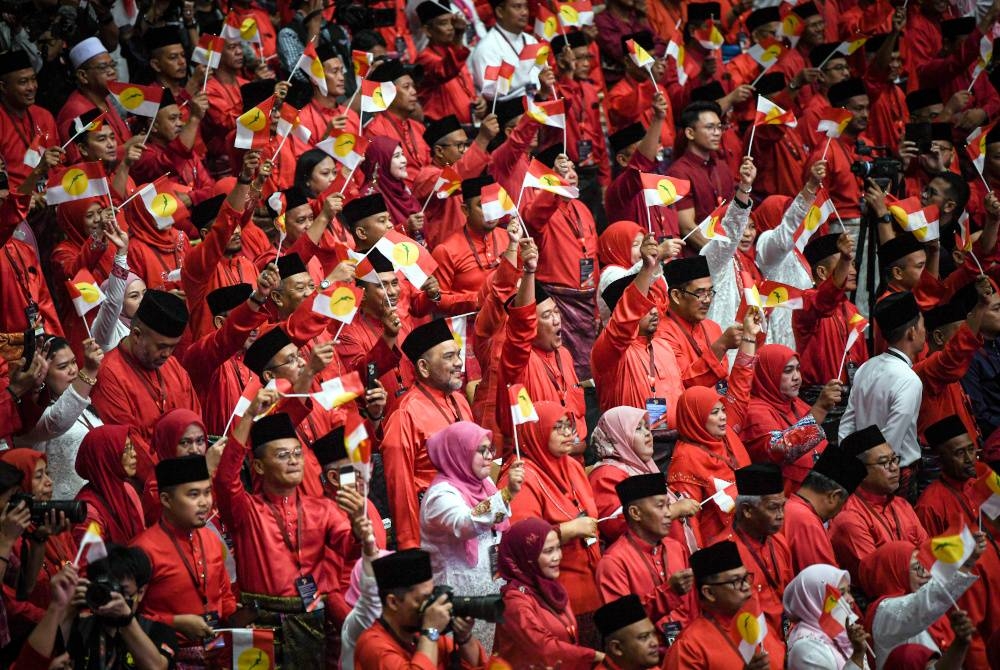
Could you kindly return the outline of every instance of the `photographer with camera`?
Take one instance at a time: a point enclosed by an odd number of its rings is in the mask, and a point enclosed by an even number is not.
[[[173,629],[135,613],[151,577],[151,563],[141,549],[107,544],[107,557],[87,564],[86,579],[80,579],[63,625],[63,636],[69,639],[66,647],[77,668],[88,670],[123,670],[135,668],[143,670],[166,670],[176,653],[176,638]]]
[[[371,562],[382,607],[382,617],[358,638],[355,651],[355,666],[371,670],[387,670],[418,665],[423,668],[434,667],[442,670],[452,667],[451,656],[457,654],[462,668],[467,669],[486,666],[486,655],[482,646],[472,634],[473,618],[454,616],[450,591],[440,592],[433,582],[430,554],[418,549],[408,549],[391,554]]]
[[[15,545],[30,524],[30,509],[26,502],[22,500],[11,504],[11,498],[16,494],[23,475],[17,468],[6,463],[0,462],[0,582],[5,578],[9,568],[17,569],[19,563],[13,551]],[[4,592],[0,590],[0,648],[6,647],[11,641],[10,623],[19,612],[30,614],[29,608],[19,607],[16,603],[7,602]],[[38,608],[30,608],[36,615]]]

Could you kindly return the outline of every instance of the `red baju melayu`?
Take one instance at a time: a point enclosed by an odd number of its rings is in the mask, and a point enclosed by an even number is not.
[[[431,162],[427,164],[418,170],[408,168],[408,174],[414,174],[412,190],[415,198],[422,203],[427,202],[425,210],[426,224],[424,230],[427,248],[433,250],[442,242],[455,233],[461,230],[466,220],[462,208],[463,200],[459,192],[446,198],[429,197],[443,171],[443,167]],[[490,156],[477,144],[473,142],[458,161],[450,167],[464,180],[473,178],[482,174],[490,162]]]
[[[508,135],[506,140],[492,153],[488,172],[513,198],[515,193],[519,193],[523,183],[523,179],[529,165],[532,146],[536,141],[540,124],[531,117],[525,114],[520,117],[517,123]]]
[[[210,373],[210,381],[207,387],[213,392],[206,394],[202,415],[207,430],[210,435],[221,435],[226,427],[238,400],[249,382],[256,375],[246,367],[243,361],[244,352],[241,350]]]
[[[235,120],[243,111],[242,99],[240,87],[250,81],[239,76],[235,76],[235,82],[231,84],[222,83],[217,76],[210,76],[206,89],[209,106],[199,130],[207,145],[209,154],[217,160],[221,157],[228,157],[229,147],[225,140],[235,128]],[[239,166],[230,166],[235,170]]]
[[[496,449],[502,449],[503,436],[496,418],[497,383],[499,360],[505,338],[506,310],[504,306],[507,300],[516,290],[520,274],[518,268],[505,258],[501,257],[499,266],[483,285],[481,296],[481,308],[475,319],[472,342],[473,352],[479,364],[482,377],[475,390],[472,406],[473,414],[477,422],[494,433],[493,439]]]
[[[719,617],[713,614],[704,614],[693,622],[678,638],[668,651],[662,667],[666,670],[708,670],[745,670],[746,664],[734,641],[733,620],[729,617]],[[784,667],[785,647],[781,637],[781,629],[769,628],[763,646],[768,655],[769,667],[773,670],[780,670]]]
[[[26,153],[33,143],[39,142],[43,148],[61,144],[55,120],[49,111],[37,105],[31,105],[23,110],[13,110],[5,104],[0,104],[0,157],[5,163],[11,189],[16,189],[31,172],[33,168],[24,163]]]
[[[720,379],[725,379],[728,373],[728,364],[725,358],[721,360],[716,357],[710,345],[722,336],[722,328],[709,318],[693,324],[667,311],[657,330],[670,344],[675,354],[682,381],[687,388],[695,386],[714,386]]]
[[[780,534],[768,536],[762,542],[740,529],[734,529],[730,534],[712,539],[711,544],[728,539],[737,545],[744,565],[749,571],[754,573],[752,589],[765,616],[769,630],[780,634],[783,630],[782,619],[784,610],[782,600],[784,589],[796,574],[792,569],[790,551],[784,537]]]
[[[416,175],[421,168],[431,163],[431,153],[429,147],[423,138],[424,126],[415,120],[398,118],[390,110],[375,115],[375,119],[365,125],[365,134],[369,137],[378,137],[382,136],[397,140],[402,148],[407,161],[407,170],[409,175]],[[413,188],[415,181],[412,177],[405,180],[408,187]]]
[[[852,316],[858,313],[857,308],[847,298],[846,292],[829,277],[815,289],[806,290],[803,295],[803,308],[792,312],[792,323],[799,356],[803,386],[823,385],[837,376],[850,330],[847,324]],[[845,366],[852,363],[858,367],[869,359],[864,337],[859,337],[848,353]]]
[[[226,364],[235,354],[243,351],[243,347],[251,332],[261,329],[267,321],[267,313],[262,309],[254,312],[246,302],[232,309],[225,319],[221,328],[210,331],[186,347],[181,360],[190,377],[195,393],[203,406],[218,389],[210,383],[216,372]]]
[[[606,192],[605,205],[608,221],[628,220],[650,229],[657,238],[679,236],[679,225],[675,205],[646,207],[640,172],[654,173],[658,165],[636,149],[626,167],[612,182]]]
[[[3,253],[0,257],[0,325],[0,332],[10,333],[23,332],[28,326],[25,310],[30,302],[34,302],[42,319],[45,332],[62,336],[63,330],[42,270],[34,248],[12,237],[3,246]]]
[[[651,124],[653,116],[652,103],[655,92],[652,81],[646,75],[638,82],[626,74],[623,78],[614,85],[609,92],[605,101],[608,116],[609,132],[614,133],[636,122],[641,122],[646,128]],[[677,136],[672,122],[662,124],[660,144],[665,147],[672,147]],[[668,98],[667,119],[672,119],[674,114],[670,101]]]
[[[69,141],[76,131],[73,127],[73,120],[85,113],[97,107],[108,112],[102,121],[111,127],[116,137],[119,157],[122,155],[124,142],[131,137],[131,132],[114,105],[110,105],[106,96],[98,106],[77,88],[69,96],[56,117],[55,121],[61,144]],[[83,160],[74,141],[66,147],[66,164],[72,164]]]
[[[669,583],[670,576],[690,567],[689,552],[681,543],[666,536],[655,544],[650,544],[629,530],[607,549],[598,566],[597,581],[603,602],[607,603],[624,596],[634,594],[640,597],[650,619],[659,630],[663,631],[665,625],[671,622],[679,623],[682,628],[691,623],[698,614],[697,593],[693,588],[683,595],[676,592]]]
[[[383,338],[384,327],[381,322],[374,319],[361,310],[352,322],[344,327],[338,339],[337,353],[345,370],[357,370],[363,379],[367,379],[367,362],[375,362],[379,379],[387,393],[385,416],[389,416],[399,407],[403,393],[415,384],[415,370],[409,359],[404,359],[397,343],[390,349]],[[401,318],[403,326],[397,336],[396,343],[404,341],[410,330],[409,323]]]
[[[829,533],[838,564],[851,573],[853,583],[860,583],[858,569],[861,559],[875,551],[879,547],[891,541],[902,540],[910,542],[915,546],[921,546],[928,538],[928,534],[921,524],[913,508],[904,498],[876,494],[859,487],[848,499],[841,511],[830,523]],[[874,597],[880,594],[868,594]]]
[[[951,415],[957,415],[962,421],[971,439],[978,446],[982,445],[976,421],[971,411],[971,404],[960,383],[968,369],[976,352],[985,345],[981,335],[973,333],[967,324],[963,323],[941,351],[933,353],[915,363],[913,367],[924,387],[918,419],[918,435],[923,439],[925,428]]]
[[[472,420],[471,410],[463,393],[455,392],[447,394],[419,382],[405,393],[398,408],[386,421],[381,449],[392,516],[399,549],[419,547],[419,496],[428,488],[437,471],[430,460],[425,447],[427,438],[452,423]]]
[[[802,180],[807,180],[810,167],[823,157],[824,150],[826,150],[827,169],[827,178],[824,184],[841,218],[845,220],[860,218],[860,199],[862,195],[861,182],[851,171],[850,167],[853,162],[863,158],[857,153],[855,143],[859,137],[844,135],[830,141],[827,151],[825,141],[819,146],[813,148],[804,165]]]
[[[452,636],[442,635],[437,641],[438,660],[437,664],[432,663],[429,657],[421,653],[415,653],[415,645],[403,645],[395,633],[387,629],[381,620],[377,620],[357,638],[355,649],[355,668],[367,670],[448,670],[451,666],[452,653],[456,649]],[[469,665],[464,659],[459,663],[462,670],[486,667],[487,659],[484,651],[480,645],[480,656],[478,665]]]
[[[870,95],[870,105],[869,122],[866,133],[876,145],[887,146],[891,155],[896,155],[906,125],[909,121],[909,112],[905,102],[906,92],[898,85],[885,79],[884,75],[880,78],[866,76],[865,83]]]
[[[461,45],[438,45],[430,44],[416,56],[415,64],[423,67],[423,78],[418,94],[425,115],[432,119],[441,119],[454,114],[462,124],[471,124],[471,105],[477,97],[471,75],[466,65],[471,50]]]
[[[762,192],[771,195],[785,195],[794,197],[802,189],[802,173],[806,166],[807,147],[796,130],[783,125],[763,125],[758,127],[754,137],[753,153],[758,170],[759,178],[755,184]],[[799,128],[805,124],[800,121]]]
[[[574,163],[577,169],[597,168],[597,182],[605,187],[610,183],[611,173],[606,142],[602,124],[603,111],[602,107],[603,91],[590,80],[577,80],[564,75],[556,81],[557,95],[565,101],[566,117],[566,145],[564,151]],[[544,141],[543,146],[551,144],[553,139],[561,143],[563,138],[560,129],[545,127],[543,133]],[[579,150],[581,141],[590,143],[590,153],[581,158]]]
[[[784,537],[791,553],[791,564],[793,572],[797,574],[806,567],[819,563],[839,566],[824,523],[810,503],[797,494],[789,497],[785,507],[785,518],[781,533]]]
[[[509,244],[509,236],[504,228],[495,228],[483,234],[475,232],[464,226],[435,247],[432,255],[438,263],[438,269],[435,273],[443,293],[453,294],[453,299],[471,302],[479,306],[480,292],[488,279],[500,264],[500,257]]]

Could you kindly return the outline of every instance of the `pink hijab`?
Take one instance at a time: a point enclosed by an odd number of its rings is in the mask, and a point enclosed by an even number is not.
[[[404,181],[391,175],[390,168],[393,154],[400,145],[399,141],[388,137],[381,136],[373,139],[369,145],[361,168],[364,179],[362,194],[366,195],[377,191],[383,195],[392,223],[401,226],[406,223],[409,216],[421,210],[421,204],[416,199]]]
[[[628,406],[619,406],[606,411],[601,417],[591,437],[592,443],[600,460],[595,466],[609,465],[619,468],[631,476],[659,472],[651,458],[648,462],[642,461],[633,449],[632,444],[636,428],[647,419],[647,413],[643,410]]]
[[[441,483],[446,483],[458,490],[464,501],[471,508],[497,493],[497,488],[489,477],[480,480],[471,470],[472,461],[481,443],[485,440],[492,442],[492,432],[472,422],[460,421],[446,427],[429,438],[427,442],[427,449],[430,460],[439,471],[431,483],[431,487]],[[466,559],[470,566],[476,566],[479,558],[478,538],[471,538],[465,542]],[[495,526],[495,530],[504,531],[509,528],[509,522],[505,520]]]

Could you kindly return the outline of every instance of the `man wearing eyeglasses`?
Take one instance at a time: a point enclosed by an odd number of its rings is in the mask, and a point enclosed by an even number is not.
[[[71,49],[69,55],[70,61],[75,71],[77,89],[71,93],[56,118],[56,125],[59,130],[61,142],[67,142],[74,133],[72,121],[94,107],[107,112],[106,121],[114,131],[120,155],[123,151],[125,141],[131,137],[131,133],[121,117],[117,108],[108,102],[108,82],[117,80],[117,62],[111,56],[98,38],[90,37],[80,42]],[[70,145],[67,149],[67,164],[71,164],[80,160],[80,155],[74,146]]]
[[[902,497],[895,495],[900,486],[900,460],[876,424],[842,437],[840,445],[846,455],[858,458],[867,467],[867,474],[841,511],[830,524],[829,533],[838,565],[850,572],[853,584],[860,584],[859,564],[863,558],[888,542],[903,540],[919,547],[928,539],[928,535],[911,505]],[[867,594],[874,597],[881,594]]]
[[[757,646],[749,662],[745,662],[733,638],[734,618],[755,595],[752,587],[755,575],[746,568],[736,543],[724,540],[692,553],[690,560],[702,614],[687,627],[668,651],[664,669],[670,670],[779,670],[784,667],[785,648],[780,631],[769,627],[762,644]]]

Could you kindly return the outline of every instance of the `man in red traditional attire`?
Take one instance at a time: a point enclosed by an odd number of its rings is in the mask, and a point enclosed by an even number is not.
[[[423,68],[423,77],[418,95],[424,112],[429,119],[443,119],[454,114],[461,123],[467,125],[473,123],[472,108],[481,119],[488,111],[485,100],[477,94],[466,62],[471,52],[464,44],[467,22],[461,12],[453,12],[451,7],[432,0],[426,0],[415,7],[429,44],[416,56],[415,63]]]
[[[340,53],[330,44],[323,42],[316,47],[318,57],[322,64],[327,90],[325,95],[315,83],[311,82],[313,94],[309,103],[299,111],[300,124],[311,132],[312,142],[318,142],[327,136],[329,130],[334,129],[357,134],[359,129],[359,120],[357,112],[338,102],[338,98],[345,95],[345,67]]]
[[[632,476],[618,483],[616,489],[627,525],[627,531],[608,548],[598,565],[596,577],[602,600],[607,603],[629,594],[635,594],[641,599],[646,612],[658,631],[670,640],[693,621],[698,611],[688,550],[679,542],[669,537],[671,522],[666,483],[662,473]]]
[[[761,44],[765,40],[774,39],[781,22],[781,18],[778,7],[762,7],[751,12],[747,15],[744,24],[752,46]],[[746,53],[741,53],[724,64],[725,76],[736,86],[747,84],[753,84],[762,72],[762,66],[750,55]]]
[[[153,456],[151,441],[155,424],[164,413],[176,408],[186,408],[198,413],[201,407],[188,374],[179,361],[172,353],[185,331],[189,317],[183,300],[169,293],[149,288],[145,294],[132,320],[130,332],[115,349],[106,355],[91,395],[91,401],[101,417],[111,424],[128,425],[138,458],[138,476],[147,480],[152,474]]]
[[[967,612],[981,634],[973,638],[969,654],[980,659],[978,666],[970,662],[970,667],[986,667],[983,645],[1000,626],[1000,605],[993,588],[1000,578],[1000,549],[995,538],[996,527],[979,509],[983,496],[976,489],[978,480],[993,476],[989,466],[978,461],[975,441],[961,418],[951,414],[929,426],[925,433],[928,446],[938,455],[941,468],[941,477],[925,489],[916,506],[916,513],[930,536],[938,536],[956,532],[964,525],[972,529],[979,527],[990,532],[985,551],[976,563],[975,571],[982,578],[968,589],[959,600],[961,609]]]
[[[118,146],[122,147],[131,134],[128,127],[119,115],[117,108],[109,104],[107,98],[109,94],[108,82],[117,80],[116,64],[99,39],[95,37],[90,37],[75,45],[70,51],[70,61],[74,69],[77,88],[70,95],[56,117],[56,125],[59,132],[61,142],[66,142],[74,135],[73,120],[94,107],[102,112],[106,112],[105,122],[113,128]],[[79,155],[74,146],[70,145],[67,149],[67,159],[70,163],[78,161]]]
[[[837,561],[827,531],[827,524],[836,516],[867,474],[865,466],[855,458],[850,457],[837,447],[828,446],[820,456],[798,490],[788,499],[782,533],[791,552],[791,565],[795,575],[807,566],[821,563],[837,566]]]
[[[659,667],[661,662],[660,648],[660,637],[653,623],[648,617],[639,597],[632,593],[608,602],[594,613],[594,623],[602,637],[605,658],[594,667],[603,670],[646,670]]]
[[[207,667],[204,657],[204,639],[213,635],[212,630],[237,609],[225,563],[226,547],[218,534],[205,526],[213,507],[212,484],[205,458],[202,454],[162,460],[156,467],[156,480],[162,512],[159,521],[135,538],[133,545],[143,550],[150,560],[152,572],[137,613],[176,629],[181,639],[178,652],[178,660],[194,667]]]
[[[284,667],[325,667],[325,640],[340,638],[326,629],[325,600],[343,598],[334,568],[346,556],[357,551],[353,535],[342,527],[342,515],[331,501],[321,497],[301,495],[298,489],[303,477],[302,448],[289,415],[276,412],[255,421],[256,417],[279,400],[277,391],[263,390],[251,401],[225,447],[213,479],[221,518],[231,532],[234,543],[241,603],[257,608],[256,626],[273,628],[283,643],[284,658],[277,661]],[[252,469],[261,481],[260,493],[250,494],[243,486],[240,475],[244,461],[250,455],[249,442],[252,446]],[[330,603],[330,607],[342,610],[344,605]]]
[[[809,67],[808,55],[813,48],[827,41],[825,21],[813,1],[798,3],[792,10],[798,19],[804,24],[796,46],[787,50],[772,69],[783,74],[790,83],[789,87],[792,92],[798,91],[799,104],[805,105],[814,92],[813,84],[822,78],[822,72],[816,68]],[[814,161],[810,160],[807,164],[811,165]]]
[[[420,106],[416,88],[412,76],[412,67],[405,66],[400,60],[385,60],[368,74],[368,80],[378,82],[392,82],[396,88],[396,95],[386,110],[376,114],[374,120],[364,128],[369,137],[382,136],[399,141],[407,161],[408,174],[416,175],[420,169],[431,162],[430,149],[423,138],[424,126],[413,118]],[[413,188],[414,178],[407,178],[407,185]]]
[[[868,135],[875,144],[889,147],[890,153],[898,153],[899,143],[909,119],[909,112],[907,108],[905,90],[899,82],[903,74],[903,59],[900,47],[900,32],[904,23],[894,15],[892,32],[871,37],[864,43],[865,55],[874,54],[868,63],[864,76],[866,87],[869,92],[871,105]]]
[[[403,549],[419,546],[419,496],[427,489],[437,472],[430,460],[425,447],[427,438],[452,423],[472,420],[471,408],[461,390],[463,383],[459,346],[445,319],[438,319],[411,330],[401,348],[416,370],[416,382],[404,395],[397,410],[387,420],[381,447],[387,487],[398,546]]]
[[[818,45],[810,50],[808,55],[811,66],[823,73],[814,86],[814,93],[805,104],[796,99],[796,106],[801,110],[795,132],[800,135],[804,143],[812,149],[825,145],[827,138],[825,134],[817,129],[818,123],[825,109],[831,105],[827,93],[831,87],[852,77],[847,55],[839,51],[840,41]]]
[[[752,587],[753,577],[745,566],[738,547],[734,542],[724,540],[692,553],[691,560],[702,615],[685,629],[669,650],[664,665],[665,670],[779,670],[784,667],[785,650],[781,630],[769,627],[762,646],[756,650],[749,662],[745,661],[733,642],[734,618],[754,596]]]
[[[486,667],[487,657],[482,645],[472,635],[472,618],[451,616],[453,606],[446,594],[427,604],[435,587],[429,553],[416,548],[399,551],[375,560],[371,563],[377,585],[382,614],[355,642],[355,667],[370,670],[394,670],[408,667],[445,670],[452,667],[456,657],[462,670]],[[450,626],[452,630],[450,638],[444,631]]]
[[[221,54],[219,67],[211,71],[205,91],[209,102],[202,133],[207,145],[210,168],[216,176],[229,171],[229,146],[226,141],[229,135],[235,128],[235,120],[243,112],[240,88],[249,81],[241,76],[244,64],[244,55],[242,43],[238,40],[228,40]]]
[[[297,155],[293,142],[287,141],[283,142],[277,132],[278,122],[280,118],[280,105],[288,93],[289,85],[285,80],[275,84],[270,80],[256,80],[239,87],[243,106],[236,114],[246,113],[270,99],[274,103],[271,110],[269,127],[261,131],[265,143],[261,146],[255,145],[253,150],[242,149],[235,146],[235,127],[226,138],[225,145],[231,167],[243,164],[244,155],[252,151],[259,151],[263,156],[270,157],[271,169],[262,187],[265,194],[293,187]]]
[[[929,538],[912,507],[903,497],[894,495],[899,486],[900,475],[899,458],[885,439],[877,426],[872,425],[844,437],[839,444],[845,453],[858,458],[867,467],[867,476],[831,523],[829,532],[838,565],[850,572],[853,584],[860,584],[858,570],[861,559],[889,541],[904,540],[918,547]],[[882,594],[866,594],[873,598]]]
[[[55,120],[49,111],[35,104],[38,87],[38,81],[27,53],[20,50],[13,50],[0,54],[0,156],[5,164],[11,187],[17,188],[32,170],[27,154],[28,150],[38,143],[37,149],[57,145],[59,136]]]
[[[730,540],[736,544],[745,565],[753,566],[754,578],[752,588],[766,619],[769,630],[784,633],[782,596],[785,588],[794,575],[790,550],[785,538],[781,533],[785,521],[784,512],[786,501],[781,468],[774,463],[748,465],[735,471],[737,492],[733,528],[718,540]]]
[[[608,118],[609,132],[615,133],[635,123],[640,123],[647,127],[652,124],[654,116],[653,102],[656,92],[653,80],[659,81],[663,79],[666,63],[661,54],[654,51],[654,38],[647,30],[622,36],[622,52],[626,50],[625,42],[632,39],[652,56],[656,57],[652,67],[652,75],[644,68],[639,68],[629,56],[624,58],[624,75],[609,91],[605,100]],[[664,147],[673,147],[675,139],[675,131],[672,123],[661,125],[660,144]],[[668,101],[667,114],[669,118],[673,118],[673,112]]]

